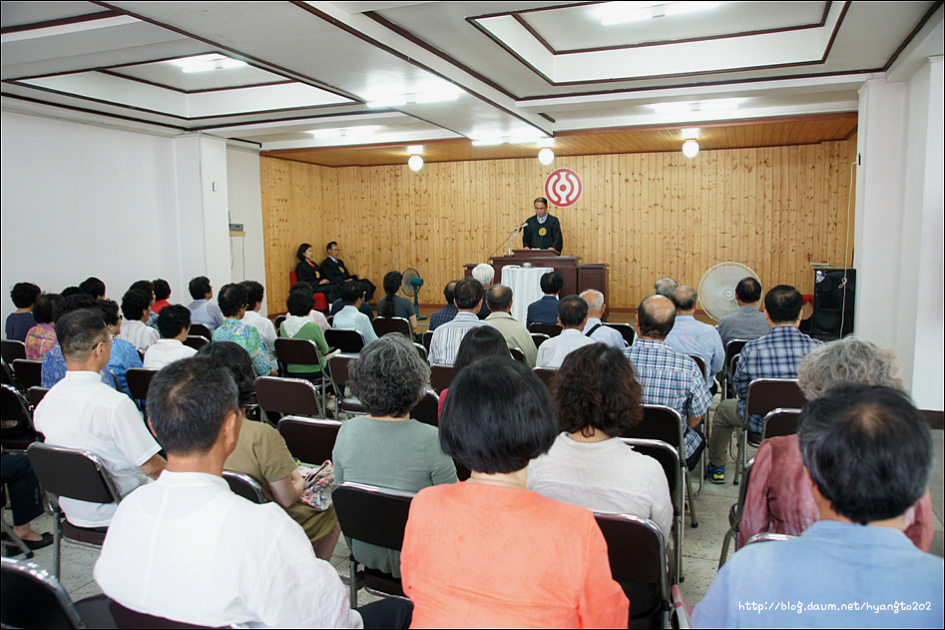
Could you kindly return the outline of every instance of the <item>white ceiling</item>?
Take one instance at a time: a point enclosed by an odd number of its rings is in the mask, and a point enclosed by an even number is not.
[[[740,120],[856,111],[858,88],[868,79],[942,52],[942,2],[721,2],[716,9],[671,16],[674,3],[660,2],[655,9],[663,17],[606,26],[601,23],[602,12],[643,2],[12,2],[2,3],[2,108],[172,135],[195,130],[257,143],[265,150],[419,142],[450,138],[532,140],[576,130]],[[207,54],[247,62],[243,67],[188,73],[172,62]]]

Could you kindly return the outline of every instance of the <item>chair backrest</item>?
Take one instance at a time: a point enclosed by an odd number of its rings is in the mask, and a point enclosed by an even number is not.
[[[279,315],[275,318],[274,323],[275,330],[278,332],[280,329],[281,325],[287,318],[287,316],[283,314],[284,315]]]
[[[198,336],[202,336],[208,339],[212,339],[212,332],[209,327],[203,324],[197,323],[192,323],[189,331],[189,335]]]
[[[706,375],[706,363],[703,357],[693,354],[689,354],[688,356],[693,359],[703,376],[704,378]]]
[[[625,323],[604,323],[604,325],[614,329],[621,333],[628,347],[631,346],[635,339],[635,329],[631,324]]]
[[[772,410],[778,407],[800,409],[806,404],[806,400],[798,385],[797,379],[775,379],[763,378],[752,381],[749,386],[747,400],[747,414],[765,415]]]
[[[29,628],[85,628],[83,621],[65,590],[53,576],[35,564],[3,557],[0,579],[0,593],[2,593],[2,605],[0,605],[0,621],[4,627]]]
[[[332,458],[332,453],[337,435],[342,423],[336,420],[308,418],[293,416],[285,416],[278,422],[278,429],[293,456],[304,462],[315,465],[319,465]]]
[[[421,343],[413,342],[414,347],[416,348],[419,355],[424,362],[428,362],[428,349],[424,347]]]
[[[35,408],[43,398],[50,388],[47,388],[38,386],[34,386],[29,389],[28,394],[29,402],[31,407]]]
[[[131,396],[136,400],[146,400],[151,381],[159,370],[152,368],[129,368],[126,372],[126,378]]]
[[[348,354],[342,353],[331,356],[328,361],[329,371],[332,380],[337,387],[343,387],[349,382],[350,378],[349,366],[350,362],[358,358],[358,354]]]
[[[22,359],[17,359],[12,362],[12,367],[21,388],[25,391],[31,386],[42,386],[42,361]]]
[[[941,410],[928,410],[924,409],[920,412],[925,416],[931,430],[941,430],[945,429],[945,413]]]
[[[25,343],[18,340],[0,340],[0,355],[6,363],[11,363],[17,359],[26,359]]]
[[[513,359],[522,363],[526,363],[526,359],[523,350],[517,347],[510,347],[509,352]]]
[[[255,503],[262,504],[267,502],[260,484],[250,476],[244,473],[230,470],[223,470],[223,476],[230,488],[234,493]]]
[[[38,440],[42,441],[42,436],[34,429],[29,403],[21,393],[11,385],[2,384],[2,415],[3,427],[0,431],[0,443],[7,451],[21,452],[26,450],[31,443]]]
[[[558,371],[556,368],[534,367],[533,371],[542,381],[551,392],[552,383]]]
[[[659,462],[666,476],[671,496],[674,500],[676,506],[676,493],[683,490],[682,475],[678,449],[667,443],[660,440],[641,438],[621,438],[622,442],[634,448],[637,452],[654,458]],[[628,479],[628,483],[633,482]]]
[[[363,542],[393,550],[401,550],[411,501],[414,493],[386,489],[368,485],[345,482],[334,489],[332,499],[341,529],[345,535]]]
[[[622,437],[651,439],[660,440],[678,449],[683,445],[683,434],[684,430],[682,417],[678,411],[665,405],[645,404],[643,408],[643,418],[638,424],[630,428],[623,433]]]
[[[389,333],[399,333],[410,339],[412,338],[412,331],[409,320],[401,317],[389,317],[376,316],[372,321],[372,326],[378,337],[382,336]]]
[[[184,340],[183,344],[196,350],[199,350],[206,345],[210,344],[210,339],[201,335],[195,335],[191,334]]]
[[[439,405],[439,395],[431,389],[428,389],[418,403],[411,410],[410,417],[427,424],[434,426],[438,426],[439,419],[438,415]]]
[[[455,371],[452,365],[445,365],[435,364],[431,366],[431,374],[430,379],[433,390],[439,395],[443,390],[449,387],[455,376]]]
[[[560,335],[563,329],[558,324],[540,323],[536,322],[531,324],[528,328],[529,333],[540,333],[548,335],[550,337],[554,337]]]
[[[792,435],[797,434],[798,422],[801,411],[800,409],[787,409],[779,407],[769,412],[764,418],[763,433],[763,440],[771,437]]]
[[[537,349],[541,344],[550,339],[550,336],[544,333],[536,332],[529,332]]]
[[[0,381],[3,384],[18,387],[18,383],[14,374],[11,366],[7,363],[5,359],[0,359]]]
[[[727,374],[734,375],[735,369],[735,365],[734,360],[740,353],[744,345],[750,340],[742,339],[732,339],[726,344],[725,349],[724,369]]]
[[[306,339],[279,337],[275,339],[275,351],[279,362],[284,366],[289,364],[320,365],[320,353],[317,347],[313,341]]]
[[[433,331],[428,330],[423,332],[421,336],[421,340],[422,344],[429,354],[430,345],[432,341]]]
[[[303,379],[266,376],[256,378],[255,385],[258,404],[267,413],[272,412],[287,415],[318,416],[320,412],[318,391],[310,381]]]
[[[345,353],[360,353],[365,344],[362,336],[359,331],[350,329],[339,329],[331,328],[325,331],[325,337],[326,341],[330,347],[335,348]]]
[[[44,490],[58,497],[63,497],[95,503],[118,503],[121,499],[121,494],[104,464],[97,456],[88,451],[35,442],[28,447],[29,461]]]
[[[745,546],[756,543],[769,542],[784,542],[796,538],[796,535],[772,532],[760,532],[760,533],[753,535],[750,539],[745,542]]]

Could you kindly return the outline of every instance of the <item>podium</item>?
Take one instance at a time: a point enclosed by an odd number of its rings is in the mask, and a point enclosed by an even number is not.
[[[578,294],[584,290],[593,289],[600,291],[606,296],[606,265],[602,263],[579,264],[580,257],[564,256],[559,256],[548,250],[513,250],[513,256],[494,256],[489,261],[495,270],[496,274],[494,282],[502,285],[502,268],[512,265],[539,267],[550,267],[562,274],[564,283],[561,293],[561,297],[573,294]],[[476,264],[464,264],[465,277],[471,277],[471,272]]]

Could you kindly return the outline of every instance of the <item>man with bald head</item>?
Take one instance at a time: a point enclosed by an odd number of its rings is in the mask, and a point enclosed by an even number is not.
[[[634,365],[637,377],[643,388],[644,403],[665,405],[677,410],[686,421],[685,442],[687,463],[691,470],[695,465],[705,445],[705,439],[697,428],[701,423],[713,399],[696,363],[688,356],[678,353],[665,343],[666,337],[674,327],[676,315],[676,307],[670,299],[660,295],[654,295],[642,300],[637,311],[637,336],[633,345],[624,352]]]
[[[606,306],[603,294],[596,290],[590,289],[582,292],[580,296],[588,304],[588,312],[587,321],[582,333],[596,342],[604,343],[622,351],[627,345],[623,337],[617,330],[603,324],[602,318],[606,310]]]
[[[705,364],[707,385],[711,387],[715,375],[721,371],[724,363],[725,352],[719,335],[713,326],[696,320],[694,315],[698,292],[687,286],[678,286],[670,297],[676,307],[676,318],[674,327],[666,338],[666,343],[678,352],[687,355],[696,355],[702,358]]]

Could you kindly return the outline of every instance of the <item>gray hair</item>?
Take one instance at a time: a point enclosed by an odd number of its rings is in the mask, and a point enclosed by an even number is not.
[[[352,362],[349,369],[351,388],[368,409],[371,415],[376,417],[387,416],[401,417],[409,413],[423,395],[430,373],[429,365],[422,360],[415,346],[399,333],[392,333],[382,337],[363,348],[358,359]]]
[[[655,284],[655,293],[670,298],[674,289],[678,286],[677,282],[671,278],[665,277],[657,280]]]
[[[692,288],[684,285],[676,288],[672,293],[670,297],[679,311],[687,312],[695,309],[698,292]]]
[[[604,307],[604,295],[599,291],[593,289],[589,289],[580,293],[580,297],[584,299],[588,306],[589,313],[599,311]]]
[[[485,263],[480,263],[473,268],[471,275],[484,286],[489,285],[493,280],[495,276],[494,268],[490,265]]]
[[[904,387],[898,375],[899,365],[894,351],[854,337],[850,336],[843,339],[828,343],[812,351],[801,360],[798,369],[798,384],[808,401],[823,397],[830,387],[840,382],[856,382],[889,387],[903,391]]]

